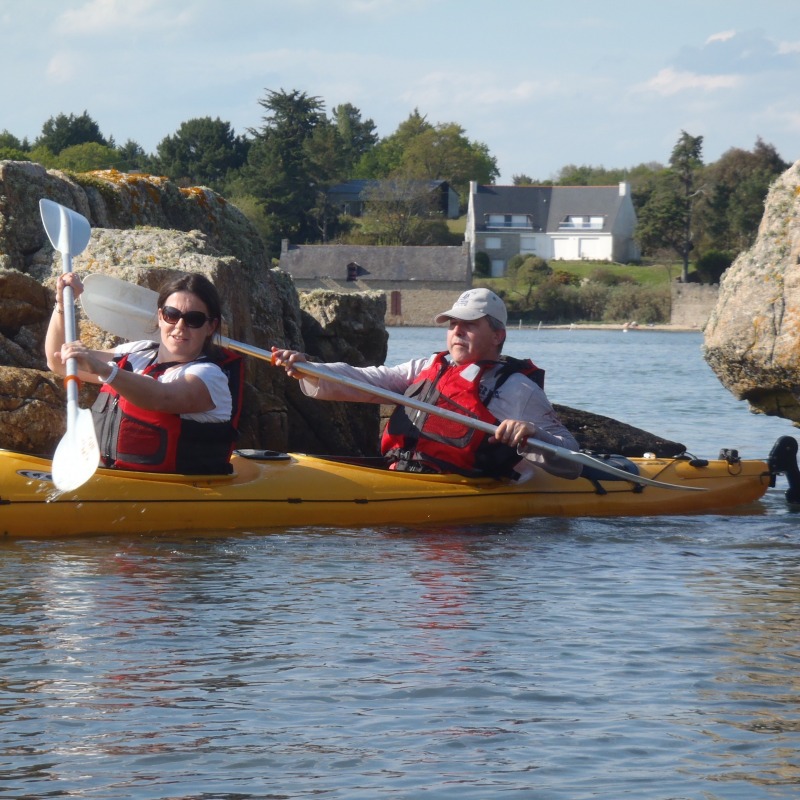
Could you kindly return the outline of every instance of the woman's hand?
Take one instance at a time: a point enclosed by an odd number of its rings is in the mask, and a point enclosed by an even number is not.
[[[95,375],[99,378],[105,379],[110,375],[112,368],[110,364],[97,356],[96,351],[93,351],[86,347],[80,340],[64,343],[59,351],[55,354],[60,360],[62,365],[66,365],[68,359],[73,358],[75,359],[81,372],[88,373]]]
[[[57,308],[63,308],[63,295],[64,287],[68,285],[72,288],[74,300],[76,299],[83,293],[84,289],[82,282],[79,276],[72,272],[60,274],[57,281]]]
[[[276,366],[280,366],[284,368],[288,376],[299,379],[303,376],[295,369],[293,364],[307,362],[307,358],[305,354],[297,351],[272,347],[272,363]]]

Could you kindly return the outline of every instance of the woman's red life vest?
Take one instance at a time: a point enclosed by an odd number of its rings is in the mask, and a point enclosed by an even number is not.
[[[178,414],[141,409],[124,398],[110,386],[103,384],[92,409],[103,466],[130,470],[192,474],[225,474],[231,472],[230,457],[237,437],[242,405],[244,374],[243,358],[238,354],[220,347],[214,357],[203,356],[196,360],[216,363],[227,376],[232,398],[232,415],[228,422],[200,422],[181,418]],[[177,362],[155,363],[159,345],[152,343],[153,354],[151,362],[142,373],[156,379]],[[121,369],[131,370],[127,354],[115,359]]]
[[[398,405],[384,429],[381,446],[382,451],[396,469],[425,472],[453,472],[470,476],[513,477],[515,473],[513,468],[520,458],[515,449],[499,443],[489,443],[489,434],[437,415]],[[487,408],[488,399],[513,374],[521,373],[543,388],[544,372],[530,361],[504,357],[499,361],[483,361],[459,366],[448,361],[446,352],[435,355],[406,391],[406,395],[447,410],[493,424],[499,422]],[[487,372],[499,365],[492,386],[481,387],[482,379]]]

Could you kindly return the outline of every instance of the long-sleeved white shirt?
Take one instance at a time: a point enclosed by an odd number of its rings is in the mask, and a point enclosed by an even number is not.
[[[570,450],[579,450],[579,445],[571,433],[564,427],[543,390],[524,375],[516,373],[510,376],[497,391],[493,389],[496,369],[486,371],[481,380],[483,402],[498,420],[515,419],[533,423],[536,429],[535,438]],[[392,367],[381,366],[358,368],[342,362],[326,363],[324,368],[339,376],[401,394],[413,383],[415,379],[430,363],[431,359],[414,359]],[[386,403],[384,399],[355,388],[313,377],[303,376],[300,382],[303,393],[317,399],[344,401]],[[580,466],[571,461],[537,452],[527,452],[515,468],[520,474],[520,481],[529,479],[534,473],[533,465],[537,465],[556,475],[571,478],[578,477]],[[490,394],[488,400],[483,395]]]

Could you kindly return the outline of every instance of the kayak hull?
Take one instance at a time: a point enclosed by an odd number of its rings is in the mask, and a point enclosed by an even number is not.
[[[300,454],[272,454],[254,458],[233,454],[233,474],[226,476],[185,476],[98,469],[91,479],[73,492],[59,492],[52,482],[50,460],[0,449],[0,536],[7,538],[55,538],[91,534],[133,534],[167,532],[265,531],[276,528],[327,528],[486,522],[536,516],[642,516],[722,512],[760,499],[770,484],[770,470],[765,461],[708,461],[696,466],[687,459],[632,459],[643,476],[684,488],[637,487],[627,481],[603,480],[598,484],[587,479],[563,480],[541,471],[521,486],[487,479],[473,480],[458,476],[406,474]]]

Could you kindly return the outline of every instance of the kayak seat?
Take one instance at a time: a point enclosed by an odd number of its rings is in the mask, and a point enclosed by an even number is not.
[[[584,464],[580,476],[592,482],[596,493],[602,495],[607,493],[600,481],[623,481],[624,478],[609,474],[598,468]],[[633,475],[640,475],[639,469],[634,462],[624,456],[616,454],[599,454],[587,451],[583,451],[594,458]],[[641,492],[644,487],[637,484],[633,486],[633,492]]]
[[[247,459],[267,461],[280,461],[289,460],[290,456],[286,453],[278,451],[261,449],[237,449],[233,452],[239,456]]]

